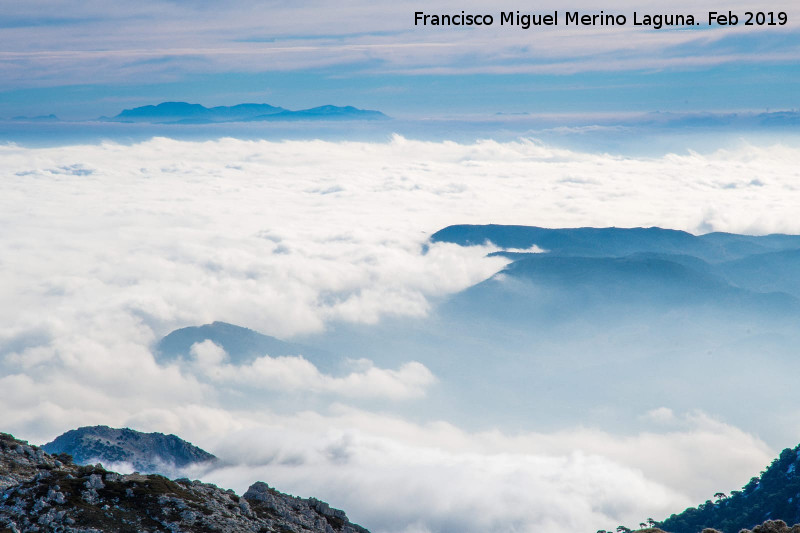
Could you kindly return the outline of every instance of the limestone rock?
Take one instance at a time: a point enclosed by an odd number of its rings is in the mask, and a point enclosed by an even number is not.
[[[171,480],[163,476],[138,474],[122,475],[105,470],[100,464],[83,466],[55,459],[38,448],[0,432],[0,531],[22,533],[41,531],[57,531],[67,533],[98,533],[112,531],[121,533],[211,531],[234,533],[263,533],[270,532],[293,533],[369,533],[366,529],[351,523],[344,512],[314,498],[304,499],[281,493],[262,482],[255,482],[241,498],[233,491],[220,489],[214,485],[186,479]]]

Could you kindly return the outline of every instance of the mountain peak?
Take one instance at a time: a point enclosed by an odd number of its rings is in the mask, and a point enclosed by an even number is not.
[[[265,335],[250,329],[219,321],[199,326],[191,326],[175,330],[164,337],[156,347],[156,355],[160,360],[169,361],[188,356],[192,345],[203,341],[210,340],[225,350],[233,362],[238,364],[250,362],[256,358],[268,354],[272,356],[289,355],[298,355],[307,351],[304,346],[286,342],[271,336]]]
[[[105,464],[129,464],[135,471],[166,473],[195,464],[217,461],[215,456],[171,434],[167,435],[160,433],[145,433],[127,428],[118,429],[105,426],[86,426],[66,432],[51,442],[44,445],[42,449],[51,454],[68,453],[79,464],[90,464],[99,462]]]

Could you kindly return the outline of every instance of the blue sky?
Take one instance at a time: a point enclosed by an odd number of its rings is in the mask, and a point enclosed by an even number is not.
[[[87,2],[65,12],[61,3],[40,1],[4,6],[0,26],[0,117],[55,113],[64,118],[86,118],[114,114],[125,108],[168,100],[185,100],[214,106],[245,102],[267,102],[295,109],[330,103],[380,109],[395,116],[416,116],[508,112],[586,112],[736,110],[790,109],[800,107],[800,70],[797,65],[800,49],[796,20],[800,20],[800,10],[783,0],[770,4],[769,10],[787,12],[786,26],[708,27],[707,12],[721,8],[713,2],[676,2],[666,10],[621,0],[602,5],[606,13],[625,13],[629,24],[619,27],[560,27],[522,29],[495,24],[488,28],[414,28],[414,12],[422,8],[413,2],[343,2],[334,6],[319,2],[258,2],[242,0],[226,3],[148,1],[133,6],[120,2]],[[568,4],[538,3],[534,12],[521,4],[496,5],[466,0],[462,2],[442,2],[425,10],[431,13],[491,13],[518,9],[530,14],[565,10],[598,13],[598,7],[582,0]],[[691,29],[651,29],[632,26],[632,13],[693,14],[700,24]],[[753,5],[735,0],[724,7],[742,15]]]

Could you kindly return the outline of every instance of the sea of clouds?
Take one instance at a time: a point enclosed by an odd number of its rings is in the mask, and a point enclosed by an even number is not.
[[[468,431],[446,420],[409,420],[387,407],[396,404],[424,413],[427,394],[443,380],[410,354],[403,364],[385,369],[364,356],[354,357],[345,373],[328,374],[302,356],[260,357],[244,368],[232,365],[223,350],[211,342],[195,345],[186,364],[159,365],[151,352],[156,341],[175,328],[222,320],[283,338],[321,332],[335,323],[375,324],[388,317],[425,318],[438,300],[485,279],[504,267],[505,259],[486,256],[492,245],[464,249],[447,243],[425,247],[429,234],[452,223],[500,223],[548,226],[660,226],[696,232],[723,231],[747,233],[800,232],[799,142],[756,147],[745,143],[708,153],[671,154],[648,158],[574,152],[533,142],[422,142],[396,137],[384,143],[234,140],[184,142],[160,138],[133,145],[107,144],[34,149],[12,145],[0,146],[0,415],[4,431],[41,443],[72,427],[101,424],[177,434],[221,456],[224,466],[197,475],[240,492],[258,478],[290,493],[323,498],[375,532],[592,531],[664,516],[708,499],[715,491],[738,488],[770,461],[777,445],[704,412],[642,411],[639,432],[619,435],[590,425],[551,432]],[[261,396],[248,393],[259,390],[327,398],[325,407],[274,410]]]

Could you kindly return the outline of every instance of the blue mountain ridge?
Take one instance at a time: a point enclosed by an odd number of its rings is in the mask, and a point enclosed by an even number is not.
[[[157,361],[166,364],[190,357],[190,351],[193,344],[209,340],[224,349],[229,357],[229,362],[234,365],[246,365],[258,358],[267,355],[272,357],[301,355],[323,371],[334,371],[342,359],[322,348],[302,344],[289,342],[240,326],[219,321],[209,324],[180,328],[169,333],[158,342],[154,351]]]
[[[305,346],[285,342],[277,338],[259,333],[253,330],[219,321],[215,321],[211,324],[181,328],[170,333],[160,340],[156,347],[156,355],[163,361],[170,361],[187,355],[192,345],[206,340],[210,340],[225,350],[235,364],[245,364],[260,356],[267,354],[272,356],[297,355],[307,350]]]
[[[758,253],[796,249],[800,249],[800,236],[778,234],[754,236],[715,232],[697,236],[683,231],[658,228],[595,228],[591,227],[551,229],[533,226],[499,225],[452,225],[436,232],[430,238],[431,242],[449,242],[464,246],[479,245],[489,242],[501,248],[527,249],[534,245],[548,251],[551,255],[601,257],[622,256],[639,252],[648,252],[692,255],[709,262],[718,262],[741,258]]]
[[[389,118],[379,111],[359,109],[351,106],[344,107],[329,105],[295,111],[266,104],[249,103],[230,106],[220,106],[208,108],[202,105],[183,102],[164,102],[157,105],[148,105],[125,110],[106,121],[169,124],[203,124],[237,122],[272,121],[327,120],[379,120]]]
[[[800,315],[800,282],[796,273],[800,264],[800,236],[786,235],[751,236],[717,233],[696,236],[686,232],[656,228],[575,228],[555,229],[521,226],[464,226],[449,226],[431,236],[431,242],[451,242],[466,246],[490,242],[500,247],[525,250],[535,246],[544,249],[544,253],[497,252],[493,254],[507,257],[513,261],[493,277],[454,296],[448,305],[454,309],[507,316],[511,310],[520,317],[564,313],[568,315],[614,309],[616,314],[623,310],[643,309],[664,314],[671,309],[698,306],[717,309],[721,313],[751,313],[771,315]]]

